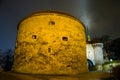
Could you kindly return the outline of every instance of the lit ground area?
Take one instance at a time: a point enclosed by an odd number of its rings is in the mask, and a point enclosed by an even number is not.
[[[79,75],[74,76],[62,75],[46,75],[40,74],[42,75],[37,75],[23,74],[16,73],[10,72],[2,72],[1,70],[0,75],[0,80],[109,80],[110,74],[107,72],[91,72],[83,73]]]

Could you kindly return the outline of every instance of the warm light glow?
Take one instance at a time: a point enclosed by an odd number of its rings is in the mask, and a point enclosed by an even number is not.
[[[49,11],[51,12],[39,12],[32,15],[21,21],[19,25],[15,51],[14,62],[13,70],[17,72],[25,73],[40,74],[78,74],[84,72],[85,72],[88,70],[87,66],[86,49],[85,30],[84,26],[82,25],[80,21],[73,17],[66,14],[55,12]]]

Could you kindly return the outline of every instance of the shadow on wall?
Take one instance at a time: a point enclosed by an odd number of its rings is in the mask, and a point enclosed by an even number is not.
[[[95,67],[93,63],[90,59],[87,59],[88,63],[88,67],[89,71],[94,71],[95,69]]]

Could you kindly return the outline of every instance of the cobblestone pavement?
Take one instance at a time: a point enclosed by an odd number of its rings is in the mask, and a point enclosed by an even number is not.
[[[109,79],[110,75],[108,72],[91,72],[83,73],[79,75],[73,75],[75,76],[71,75],[72,76],[68,75],[43,75],[45,74],[38,75],[24,74],[17,73],[11,72],[2,72],[1,70],[0,75],[0,80],[111,80]]]

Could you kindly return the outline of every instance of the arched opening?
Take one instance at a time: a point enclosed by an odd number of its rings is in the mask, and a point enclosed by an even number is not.
[[[93,62],[89,59],[87,59],[88,65],[88,67],[89,71],[93,71],[94,70],[94,66]]]

